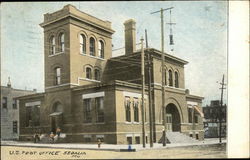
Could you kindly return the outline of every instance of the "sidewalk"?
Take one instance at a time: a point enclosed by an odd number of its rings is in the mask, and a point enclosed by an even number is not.
[[[97,150],[103,150],[116,151],[120,151],[120,149],[128,149],[128,145],[123,145],[107,144],[103,144],[102,143],[101,148],[98,148],[97,144],[87,144],[73,143],[69,143],[49,144],[45,144],[28,142],[12,141],[1,141],[1,146],[18,146],[27,147],[46,148],[74,149]],[[156,149],[171,148],[178,147],[195,146],[210,145],[219,144],[219,139],[215,138],[211,139],[205,139],[205,140],[193,143],[184,143],[168,144],[167,143],[165,147],[162,146],[162,144],[156,143],[153,144],[153,148],[150,148],[150,144],[146,144],[146,148],[144,148],[143,149],[142,144],[135,144],[131,145],[132,147],[132,149],[136,149],[136,151],[149,149]],[[226,139],[222,139],[222,143],[226,144]]]

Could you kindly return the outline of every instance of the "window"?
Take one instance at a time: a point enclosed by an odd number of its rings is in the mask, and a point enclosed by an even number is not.
[[[98,44],[98,55],[100,58],[104,58],[104,45],[103,41],[99,41]]]
[[[188,108],[188,122],[191,123],[192,123],[192,108]]]
[[[138,136],[136,136],[135,139],[136,144],[140,144],[140,137]]]
[[[7,97],[3,97],[2,100],[2,107],[7,109]]]
[[[40,107],[38,104],[37,106],[33,106],[32,119],[33,125],[36,126],[40,126]]]
[[[91,142],[91,136],[84,136],[84,142]]]
[[[57,85],[61,84],[61,67],[60,69],[59,67],[55,69],[55,76],[56,74],[55,79],[55,84]]]
[[[95,75],[95,80],[100,81],[100,70],[99,69],[95,69],[95,73],[94,71]]]
[[[175,72],[175,87],[178,88],[179,87],[179,83],[178,74],[179,73]]]
[[[27,106],[26,109],[26,127],[32,126],[32,107],[31,106]]]
[[[56,48],[55,42],[55,38],[53,35],[50,39],[50,55],[54,55],[55,53],[55,46]]]
[[[80,53],[85,54],[86,54],[86,38],[82,33],[80,36]]]
[[[95,56],[95,41],[93,37],[91,37],[90,40],[90,55]]]
[[[17,102],[14,98],[13,101],[13,109],[17,109]]]
[[[86,78],[91,79],[92,77],[92,73],[91,68],[87,67],[86,70]]]
[[[131,116],[130,103],[130,98],[129,97],[125,97],[125,110],[126,114],[125,112],[126,116],[126,120],[127,122],[131,122]]]
[[[127,142],[128,144],[132,144],[132,137],[127,137]]]
[[[96,105],[96,110],[97,122],[104,122],[104,108],[103,97],[99,97],[95,99]]]
[[[172,72],[173,71],[169,70],[169,86],[173,86],[173,81]]]
[[[13,121],[13,133],[17,133],[17,124],[18,126],[17,122],[18,121]]]
[[[166,69],[164,69],[164,84],[167,85],[167,76]]]
[[[198,123],[198,115],[196,115],[194,116],[195,120],[194,119],[195,123]]]
[[[26,109],[26,127],[37,126],[41,125],[40,124],[40,106],[38,105],[36,106],[27,106]]]
[[[134,98],[134,104],[133,102],[134,112],[134,120],[135,122],[139,122],[139,110],[138,106],[139,102],[138,103],[138,98]]]
[[[59,36],[59,45],[60,49],[59,47],[60,52],[64,52],[65,50],[65,42],[64,35],[62,32]]]
[[[91,112],[91,99],[85,99],[83,100],[84,104],[84,122],[87,123],[91,123],[92,119]]]

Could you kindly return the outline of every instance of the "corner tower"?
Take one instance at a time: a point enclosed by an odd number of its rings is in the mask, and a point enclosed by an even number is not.
[[[104,21],[80,11],[71,5],[66,5],[64,8],[53,13],[48,13],[44,15],[44,22],[39,25],[44,28],[44,60],[45,66],[44,70],[45,78],[45,90],[57,87],[66,86],[70,86],[70,87],[95,83],[100,83],[102,80],[102,73],[106,64],[107,59],[111,58],[112,54],[112,35],[114,32],[111,28],[111,23],[108,21]]]

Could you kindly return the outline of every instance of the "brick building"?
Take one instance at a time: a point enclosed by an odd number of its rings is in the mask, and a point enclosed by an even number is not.
[[[219,137],[219,119],[221,115],[221,135],[222,137],[226,137],[227,124],[227,120],[226,116],[227,112],[227,105],[225,104],[221,107],[220,101],[218,100],[214,100],[213,102],[212,100],[209,106],[203,107],[204,119],[205,137],[208,138],[215,138]]]
[[[10,78],[7,86],[1,86],[1,140],[15,140],[19,138],[19,109],[18,102],[15,98],[15,97],[22,96],[35,93],[35,91],[33,91],[17,89],[12,88],[10,80]]]
[[[133,143],[142,143],[141,99],[140,58],[141,50],[136,50],[136,22],[133,20],[128,20],[124,22],[125,30],[125,55],[116,57],[112,57],[112,35],[114,32],[111,27],[111,22],[104,21],[80,11],[71,5],[67,5],[62,9],[53,13],[44,15],[44,22],[39,25],[44,28],[45,92],[29,96],[25,96],[19,97],[21,110],[20,115],[20,139],[24,140],[31,136],[37,128],[44,133],[49,133],[59,126],[66,135],[67,142],[96,142],[97,138],[101,138],[105,143],[120,144]],[[184,66],[189,62],[168,54],[165,54],[165,100],[167,123],[167,131],[181,132],[193,136],[201,140],[204,136],[201,105],[203,97],[192,95],[187,92],[185,88],[184,75]],[[158,142],[162,136],[162,130],[163,126],[162,122],[161,79],[161,52],[153,48],[145,48],[146,69],[148,63],[147,56],[150,55],[152,78],[152,92],[153,111],[152,115],[153,119],[153,136],[154,142]],[[146,142],[149,138],[149,122],[148,95],[145,95],[145,112]],[[146,77],[146,85],[148,82],[148,76],[146,71]],[[148,93],[148,88],[146,87],[146,93]]]

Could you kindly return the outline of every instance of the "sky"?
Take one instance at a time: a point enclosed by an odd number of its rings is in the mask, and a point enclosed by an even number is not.
[[[169,46],[169,39],[168,37],[170,29],[165,23],[169,22],[170,16],[169,10],[164,12],[164,21],[165,51],[170,54],[190,62],[185,67],[185,88],[190,90],[190,94],[196,95],[204,97],[203,106],[209,105],[211,100],[219,100],[221,95],[220,84],[223,73],[225,76],[225,82],[227,82],[227,1],[174,1],[143,1],[127,2],[129,1],[117,2],[107,2],[103,1],[95,2],[88,2],[7,2],[1,3],[1,85],[6,85],[10,76],[13,88],[24,89],[36,89],[40,92],[44,91],[44,61],[43,56],[44,52],[43,43],[43,30],[39,25],[43,20],[43,14],[51,13],[63,8],[66,4],[72,4],[82,11],[98,18],[112,22],[112,28],[115,32],[112,37],[113,49],[124,47],[124,21],[133,18],[136,22],[136,34],[137,44],[144,35],[145,29],[147,29],[149,46],[161,50],[161,36],[160,13],[150,14],[152,12],[166,8],[173,7],[171,19],[176,25],[172,26],[175,46]],[[227,103],[227,89],[224,96],[224,102]]]

